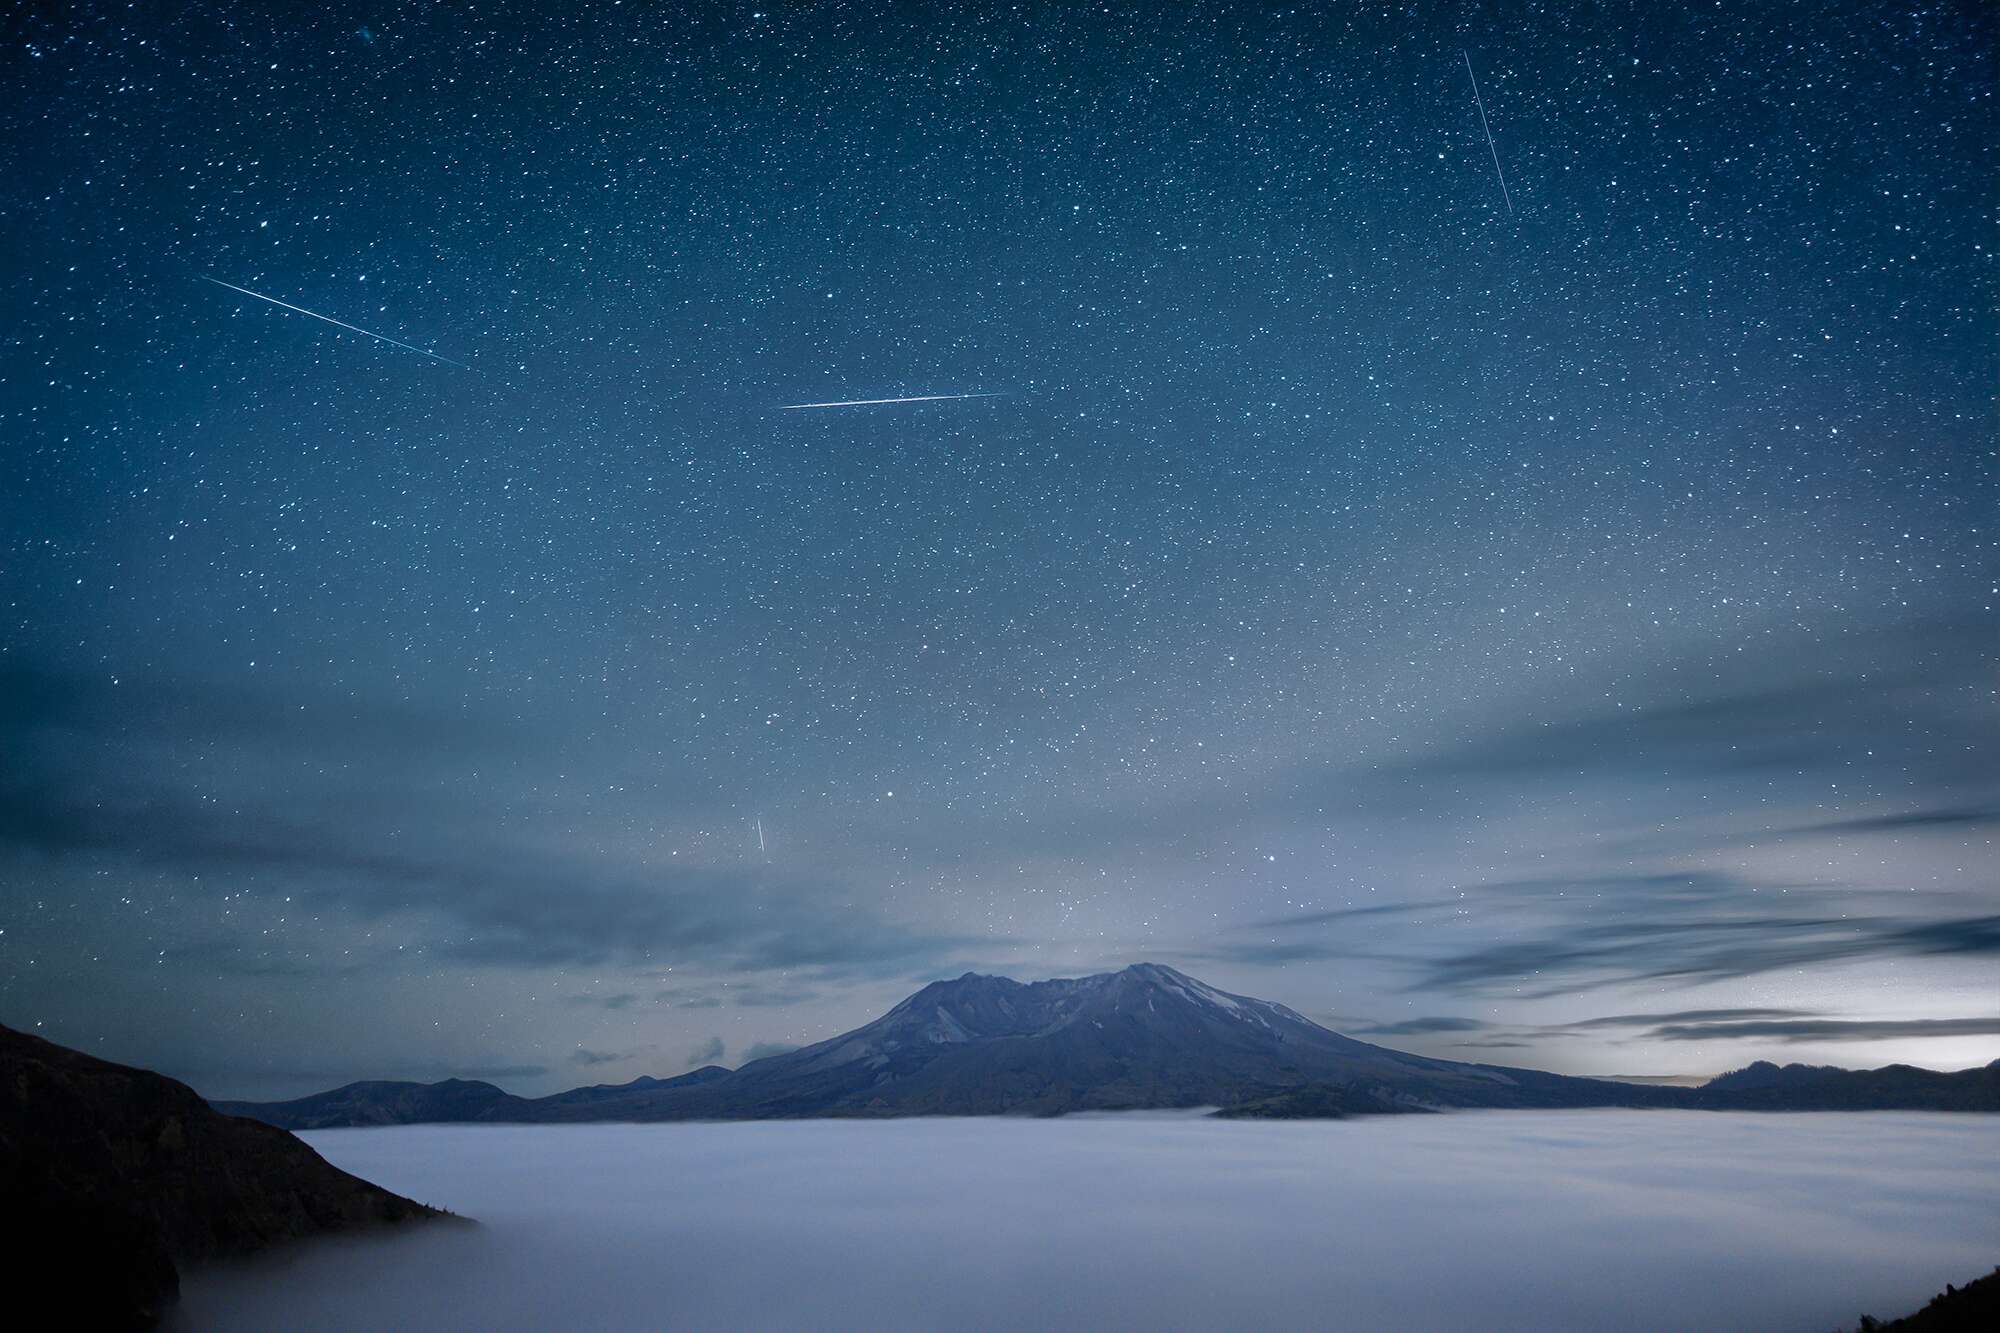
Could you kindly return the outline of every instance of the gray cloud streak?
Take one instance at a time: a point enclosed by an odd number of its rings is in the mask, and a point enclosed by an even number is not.
[[[1604,1028],[1648,1028],[1666,1024],[1809,1018],[1814,1016],[1810,1011],[1781,1008],[1711,1008],[1654,1013],[1641,1013],[1609,1015],[1558,1025],[1556,1030],[1586,1030]]]
[[[1672,1041],[1698,1041],[1748,1039],[1776,1040],[1784,1043],[1877,1041],[1896,1039],[2000,1035],[2000,1016],[1977,1018],[1897,1020],[1845,1020],[1823,1019],[1772,1021],[1676,1023],[1662,1026],[1647,1034],[1657,1039]]]
[[[1367,959],[1400,965],[1414,974],[1408,990],[1480,994],[1498,987],[1544,997],[1608,983],[1667,980],[1694,983],[1863,959],[1976,956],[2000,953],[2000,915],[1940,915],[1878,910],[1827,916],[1833,902],[1902,908],[1910,896],[1889,886],[1865,890],[1776,885],[1716,871],[1663,871],[1513,879],[1482,884],[1463,895],[1294,915],[1261,922],[1188,951],[1190,957],[1240,963],[1275,963]],[[1339,927],[1357,921],[1435,920],[1441,912],[1455,929],[1493,937],[1470,948],[1437,948],[1425,955],[1396,950],[1395,931],[1358,936]]]
[[[1351,1030],[1355,1035],[1389,1036],[1421,1035],[1478,1031],[1490,1026],[1483,1021],[1469,1018],[1444,1016],[1430,1016],[1379,1024],[1355,1027]]]
[[[629,991],[605,995],[578,994],[566,997],[566,1003],[579,1006],[601,1008],[612,1011],[624,1010],[636,1001],[638,997]]]
[[[243,727],[223,730],[258,754],[265,743],[312,747],[317,729],[265,738],[259,728],[270,710],[254,699],[231,712],[198,688],[150,687],[130,709],[116,689],[72,677],[11,667],[8,682],[22,688],[0,714],[0,745],[11,767],[0,779],[0,854],[20,863],[119,864],[240,887],[266,878],[316,910],[409,922],[416,947],[435,958],[506,967],[697,961],[707,968],[899,975],[931,969],[961,949],[993,942],[896,924],[861,904],[841,884],[757,865],[630,865],[613,858],[509,843],[504,810],[456,819],[432,809],[422,825],[409,825],[392,792],[378,798],[335,779],[328,787],[270,790],[244,783],[225,801],[151,775],[172,765],[121,766],[110,760],[132,743],[175,748],[163,721],[194,705],[244,719]],[[480,730],[452,721],[431,727],[398,711],[371,728],[344,713],[328,724],[331,735],[359,725],[382,745],[397,737],[405,754],[431,762],[440,743],[476,739]],[[253,955],[236,960],[210,944],[215,966],[262,967]],[[337,826],[294,813],[331,808],[341,815]]]
[[[570,1057],[572,1064],[588,1067],[621,1062],[632,1057],[634,1052],[602,1052],[580,1047]]]
[[[2000,955],[2000,916],[1955,918],[1748,916],[1721,920],[1638,918],[1599,925],[1579,924],[1534,938],[1488,945],[1418,963],[1419,975],[1411,988],[1480,992],[1496,986],[1525,987],[1530,995],[1547,996],[1582,990],[1607,981],[1669,980],[1691,982],[1735,979],[1779,970],[1869,959]]]

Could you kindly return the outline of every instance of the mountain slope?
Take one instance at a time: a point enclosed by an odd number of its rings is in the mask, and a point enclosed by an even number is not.
[[[251,1253],[274,1243],[326,1232],[444,1216],[338,1170],[288,1132],[217,1113],[187,1086],[148,1071],[118,1066],[0,1026],[0,1212],[9,1241],[0,1248],[10,1309],[57,1312],[51,1327],[147,1327],[179,1291],[176,1265]]]

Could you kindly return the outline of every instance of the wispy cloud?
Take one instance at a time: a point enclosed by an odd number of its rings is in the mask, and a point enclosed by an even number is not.
[[[1769,1021],[1676,1023],[1658,1027],[1648,1034],[1656,1039],[1672,1041],[1698,1041],[1748,1039],[1775,1040],[1790,1044],[1813,1042],[1860,1042],[1902,1039],[2000,1035],[2000,1016],[1976,1018],[1898,1020],[1848,1020],[1818,1019]]]
[[[577,994],[566,997],[565,1002],[572,1005],[584,1007],[594,1007],[614,1011],[626,1009],[639,998],[631,992],[619,992],[605,995],[591,994]]]
[[[1611,982],[1651,981],[1708,982],[1857,960],[2000,955],[2000,916],[1935,919],[1890,916],[1822,917],[1782,914],[1711,918],[1639,916],[1597,924],[1573,923],[1530,938],[1483,945],[1419,962],[1412,988],[1478,993],[1500,985],[1536,996],[1557,995]]]
[[[1625,1039],[1688,1042],[1746,1039],[1774,1040],[1785,1044],[1857,1042],[1927,1038],[2000,1035],[2000,1017],[1917,1019],[1863,1019],[1835,1017],[1801,1009],[1741,1007],[1613,1014],[1552,1024],[1508,1025],[1461,1017],[1421,1017],[1395,1022],[1345,1025],[1349,1035],[1374,1037],[1425,1036],[1464,1033],[1488,1034],[1448,1044],[1452,1049],[1512,1049],[1544,1047],[1587,1032],[1615,1032]]]
[[[1832,835],[1836,836],[1937,830],[1990,828],[2000,826],[2000,807],[1989,805],[1924,808],[1884,814],[1868,815],[1800,824],[1776,830],[1774,836]]]
[[[2000,954],[2000,916],[1923,914],[1900,909],[1910,897],[1896,885],[1863,890],[1780,884],[1717,871],[1664,870],[1497,880],[1452,898],[1301,914],[1258,922],[1191,948],[1187,956],[1240,964],[1369,959],[1402,967],[1412,992],[1481,994],[1496,989],[1533,996],[1557,995],[1606,984],[1645,981],[1707,982],[1858,960]],[[1382,930],[1359,934],[1343,927],[1364,917],[1385,923]],[[1449,924],[1415,939],[1401,923]],[[1858,910],[1835,915],[1827,909],[1850,904]],[[1454,948],[1449,942],[1470,937],[1478,942]]]
[[[1609,1015],[1580,1020],[1555,1026],[1554,1030],[1565,1031],[1611,1028],[1652,1028],[1664,1024],[1807,1018],[1814,1016],[1811,1011],[1781,1008],[1711,1008],[1652,1013],[1636,1013]]]
[[[683,985],[666,987],[657,992],[659,1002],[677,1008],[713,1008],[727,1005],[748,1008],[774,1008],[809,1002],[822,994],[818,989],[787,982],[770,983],[754,978],[735,977],[716,980],[704,985]]]
[[[414,824],[399,796],[344,777],[349,765],[286,757],[291,785],[237,781],[222,798],[180,778],[184,762],[113,763],[113,757],[144,741],[175,753],[173,720],[194,709],[204,718],[203,745],[213,748],[218,734],[243,747],[236,761],[254,773],[273,766],[273,747],[302,746],[308,759],[345,743],[356,728],[373,736],[375,767],[397,773],[436,763],[439,747],[491,745],[478,728],[454,718],[430,722],[404,708],[370,724],[351,704],[310,726],[255,698],[231,702],[195,687],[148,686],[132,704],[105,682],[11,666],[7,683],[22,689],[0,713],[0,748],[11,760],[0,780],[0,856],[167,872],[229,892],[263,882],[322,912],[372,922],[395,918],[413,947],[433,959],[522,968],[695,960],[708,969],[901,975],[933,968],[962,948],[992,942],[903,924],[871,911],[839,882],[747,864],[643,864],[582,842],[512,839],[505,808],[462,812],[434,805]],[[593,1001],[609,1009],[631,1002],[614,998]]]
[[[571,1063],[587,1067],[616,1063],[629,1059],[635,1053],[629,1052],[604,1052],[579,1047],[570,1057]]]
[[[1358,1035],[1385,1036],[1400,1036],[1479,1031],[1489,1026],[1484,1021],[1463,1017],[1431,1016],[1355,1027],[1351,1031]]]

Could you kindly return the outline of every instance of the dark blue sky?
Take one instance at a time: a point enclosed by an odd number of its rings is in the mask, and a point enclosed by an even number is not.
[[[1994,825],[1995,23],[1983,6],[963,6],[365,6],[323,18],[252,5],[24,10],[3,25],[6,300],[0,395],[0,1021],[184,1075],[214,1094],[299,1091],[355,1076],[488,1073],[521,1090],[624,1078],[829,1035],[940,973],[1064,974],[1152,958],[1428,1052],[1594,1072],[1714,1070],[1758,1056],[1962,1066],[1996,1055]],[[997,397],[793,412],[784,403],[977,392]],[[463,364],[354,334],[215,284],[246,288]]]

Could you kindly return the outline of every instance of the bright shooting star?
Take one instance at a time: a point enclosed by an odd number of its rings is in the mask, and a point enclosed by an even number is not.
[[[767,850],[763,825],[759,816],[756,821],[756,827],[761,855],[768,855]]]
[[[203,280],[219,286],[325,322],[333,325],[458,368],[471,369],[467,365],[435,353],[260,293],[203,275]]]
[[[853,400],[782,405],[777,410],[799,410],[833,408],[984,398],[1004,395],[996,391],[958,394],[887,398],[871,400]]]
[[[1495,167],[1496,173],[1510,217],[1514,214],[1509,193],[1488,121],[1468,52],[1462,52],[1471,82],[1485,135]]]

